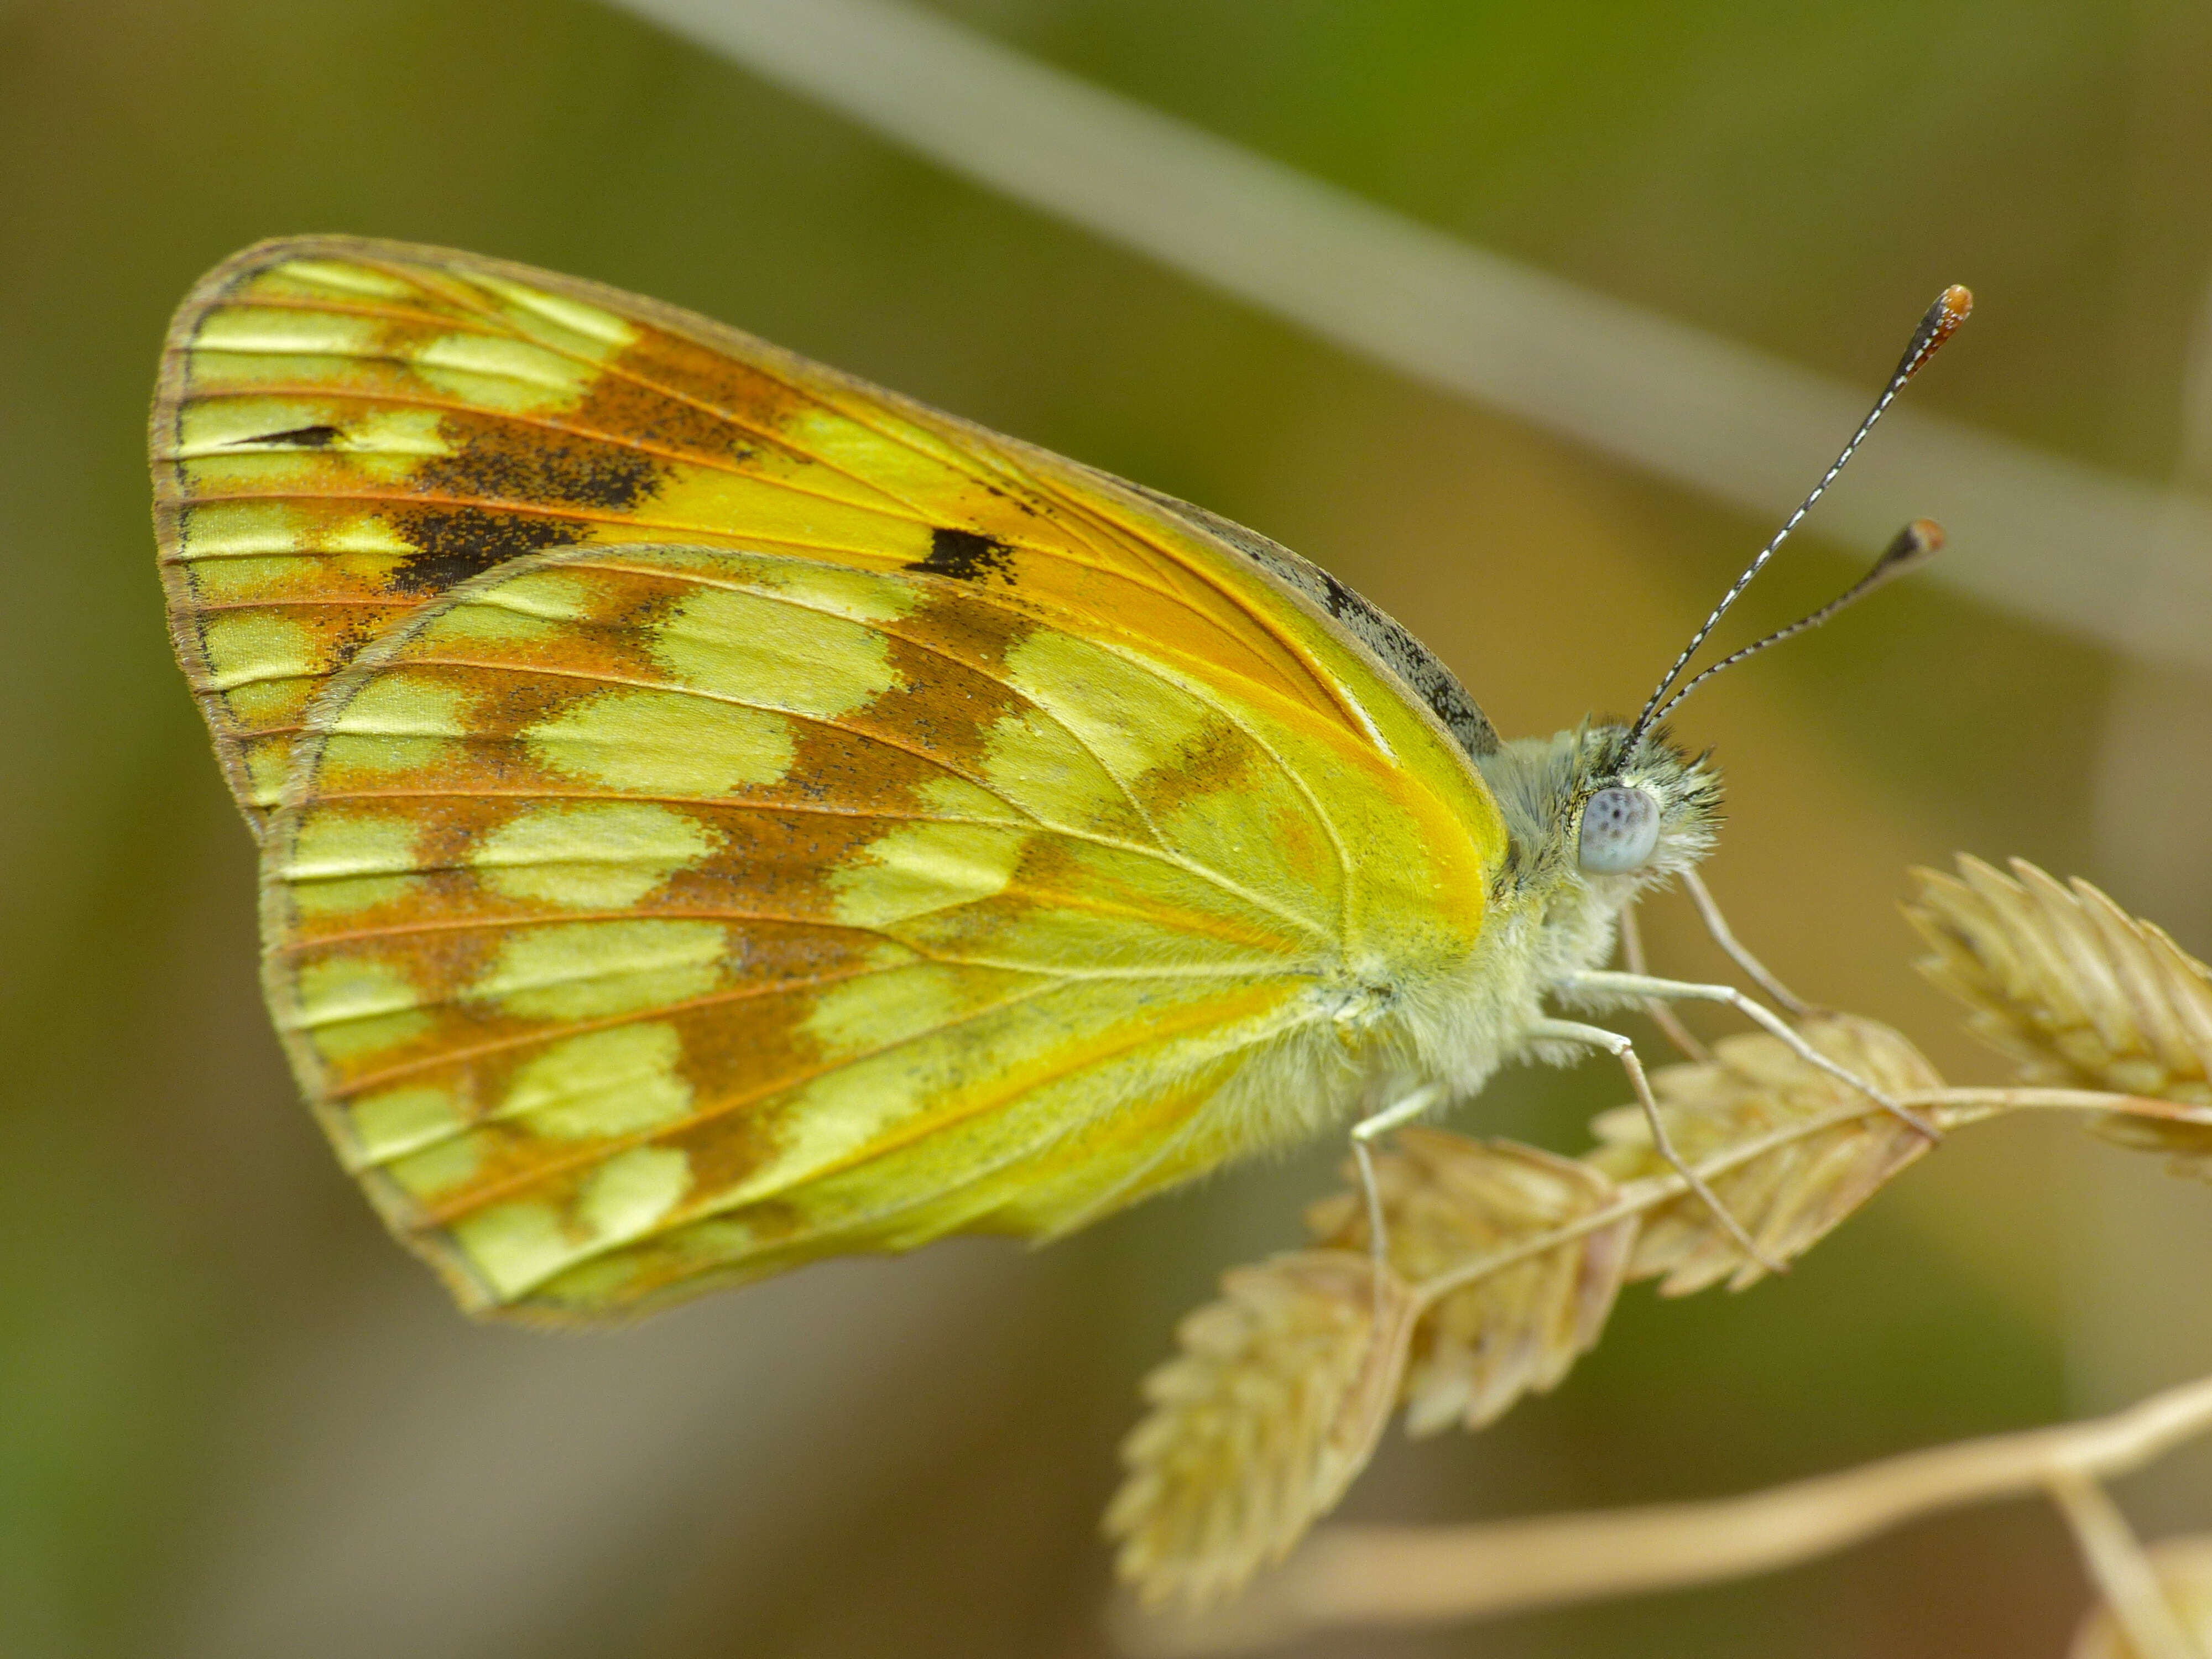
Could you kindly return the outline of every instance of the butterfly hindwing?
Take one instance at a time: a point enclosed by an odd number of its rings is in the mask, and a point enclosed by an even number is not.
[[[313,707],[267,851],[271,1001],[325,1124],[392,1219],[475,1304],[584,1310],[840,1249],[901,1247],[961,1226],[1050,1233],[1223,1157],[1242,1126],[1224,1088],[1353,1076],[1323,988],[1341,979],[1349,851],[1300,774],[1359,762],[1327,723],[1227,702],[1164,666],[1030,621],[939,576],[860,574],[805,560],[703,548],[619,546],[536,556],[463,586],[375,647]]]

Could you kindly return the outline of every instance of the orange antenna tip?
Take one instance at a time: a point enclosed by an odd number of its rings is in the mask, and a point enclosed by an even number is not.
[[[1880,562],[1882,567],[1893,567],[1918,562],[1942,550],[1948,539],[1941,525],[1929,519],[1916,519],[1904,528],[1886,550]]]
[[[1971,314],[1973,302],[1972,292],[1962,285],[1953,284],[1946,289],[1923,315],[1893,378],[1893,386],[1899,386],[1916,374]]]

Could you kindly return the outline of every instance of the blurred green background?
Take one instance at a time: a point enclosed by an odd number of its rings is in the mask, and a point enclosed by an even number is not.
[[[264,234],[334,230],[447,243],[593,276],[692,307],[955,410],[1209,505],[1301,548],[1419,629],[1509,732],[1630,707],[1766,527],[1356,362],[1277,323],[973,188],[623,15],[572,0],[4,0],[0,9],[0,1654],[218,1659],[1104,1655],[1105,1557],[1094,1532],[1139,1378],[1224,1266],[1288,1244],[1336,1154],[1230,1175],[1040,1254],[962,1242],[902,1261],[836,1263],[605,1336],[562,1339],[468,1326],[380,1231],[300,1109],[258,1002],[251,854],[164,641],[148,521],[143,416],[167,312],[204,267]],[[2212,256],[2212,27],[2202,5],[2041,0],[1789,9],[1752,1],[961,0],[938,8],[1055,63],[1480,244],[1872,389],[1925,301],[1947,280],[1974,284],[1982,314],[1916,394],[1929,407],[2154,482],[2186,469],[2182,404]],[[1671,1305],[1632,1291],[1605,1345],[1561,1389],[1483,1437],[1390,1443],[1347,1506],[1360,1517],[1459,1518],[1732,1491],[1927,1442],[2102,1408],[2212,1365],[2212,1196],[2056,1124],[1961,1135],[1780,1284]],[[1682,724],[1729,769],[1731,826],[1709,872],[1740,929],[1809,994],[1900,1023],[1962,1081],[1997,1076],[1910,969],[1905,871],[1961,848],[2089,876],[2204,953],[2212,944],[2203,847],[2212,688],[2008,619],[1923,582],[1703,693]],[[1750,1583],[1455,1631],[1316,1642],[1310,1656],[2059,1655],[2087,1595],[2057,1522],[2025,1504],[1944,1516],[1836,1559]],[[1600,1068],[1505,1077],[1468,1120],[1569,1149],[1619,1085]],[[2147,1531],[2212,1526],[2212,1461],[2180,1457],[2122,1489]],[[1864,554],[1808,541],[1747,607],[1775,622],[1838,585]],[[1650,923],[1661,963],[1716,971],[1678,900]]]

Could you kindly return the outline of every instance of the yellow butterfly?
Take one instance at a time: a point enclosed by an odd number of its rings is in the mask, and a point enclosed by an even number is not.
[[[854,380],[694,315],[584,282],[441,249],[320,237],[258,245],[204,278],[172,325],[151,428],[158,536],[174,643],[262,853],[265,991],[298,1079],[349,1170],[468,1310],[565,1321],[645,1307],[836,1252],[903,1249],[959,1230],[1053,1237],[1231,1159],[1364,1118],[1360,1139],[1482,1085],[1504,1060],[1626,1040],[1546,1013],[1546,998],[1716,994],[1599,972],[1636,893],[1692,866],[1712,839],[1718,782],[1643,720],[1504,744],[1451,674],[1399,626],[1309,562],[1216,516]],[[1951,325],[1933,313],[1891,392]]]

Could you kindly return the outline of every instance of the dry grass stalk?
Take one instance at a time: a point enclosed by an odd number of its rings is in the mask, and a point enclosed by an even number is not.
[[[2014,859],[2010,878],[1974,858],[1960,857],[1960,877],[1919,870],[1920,893],[1905,914],[1936,952],[1919,964],[1923,974],[1968,1006],[1970,1029],[2015,1061],[2023,1082],[2099,1088],[2192,1105],[2212,1104],[2212,969],[2179,948],[2161,928],[2129,915],[2095,887],[2078,878],[2063,884],[2031,864]],[[2134,1147],[2172,1153],[2176,1171],[2212,1180],[2212,1128],[2114,1114],[2097,1120],[2099,1132]]]
[[[2185,1632],[2202,1652],[2212,1656],[2212,1535],[2197,1535],[2162,1540],[2145,1551],[2160,1589]],[[2076,1635],[2068,1659],[2149,1659],[2125,1639],[2110,1607],[2100,1605],[2091,1612]]]
[[[2212,1431],[2212,1376],[2160,1393],[2107,1417],[1939,1445],[1735,1497],[1458,1525],[1329,1527],[1244,1599],[1200,1618],[1128,1620],[1120,1630],[1121,1650],[1149,1659],[1188,1659],[1276,1648],[1326,1629],[1356,1626],[1407,1628],[1725,1581],[1814,1559],[1938,1512],[2047,1491],[2055,1480],[2114,1480]],[[2160,1659],[2154,1651],[2139,1651],[2129,1659]]]
[[[1391,1408],[1402,1396],[1413,1431],[1487,1425],[1526,1392],[1549,1389],[1597,1339],[1624,1278],[1666,1274],[1669,1291],[1753,1280],[1759,1271],[1651,1151],[1632,1109],[1600,1120],[1608,1139],[1583,1161],[1424,1127],[1406,1132],[1377,1164],[1393,1272],[1380,1277],[1387,1305],[1376,1322],[1364,1206],[1348,1193],[1316,1205],[1308,1218],[1328,1249],[1231,1272],[1222,1299],[1188,1316],[1179,1332],[1181,1352],[1146,1381],[1152,1410],[1123,1446],[1129,1474],[1106,1515],[1107,1531],[1122,1540],[1119,1569],[1148,1601],[1176,1597],[1194,1606],[1229,1595],[1331,1508],[1370,1455]],[[1674,1136],[1770,1250],[1801,1253],[1925,1147],[1920,1136],[1761,1034],[1724,1041],[1711,1059],[1654,1074]],[[1904,1094],[1942,1084],[1902,1036],[1869,1022],[1828,1014],[1806,1027],[1821,1051]],[[1663,1248],[1648,1255],[1642,1241],[1656,1224]]]
[[[1152,1373],[1144,1388],[1152,1410],[1124,1442],[1121,1456],[1130,1473],[1105,1515],[1106,1530],[1122,1540],[1116,1565],[1151,1602],[1174,1595],[1197,1605],[1231,1592],[1261,1566],[1279,1559],[1337,1499],[1370,1457],[1397,1399],[1413,1301],[1402,1280],[1376,1271],[1369,1255],[1339,1250],[1286,1255],[1224,1274],[1222,1298],[1188,1315],[1179,1328],[1180,1354]]]
[[[1638,1219],[1632,1212],[1439,1297],[1419,1318],[1403,1389],[1409,1433],[1429,1434],[1456,1423],[1478,1430],[1504,1413],[1524,1393],[1550,1390],[1600,1336],[1629,1261]],[[1393,1266],[1409,1281],[1419,1284],[1511,1243],[1535,1237],[1607,1208],[1620,1196],[1615,1183],[1591,1165],[1506,1141],[1475,1141],[1428,1127],[1401,1131],[1395,1150],[1376,1159],[1376,1176]],[[1370,1249],[1365,1207],[1348,1192],[1312,1206],[1307,1219],[1322,1243],[1350,1250]]]
[[[1928,1151],[1929,1142],[1892,1115],[1867,1109],[1866,1097],[1801,1060],[1775,1037],[1756,1032],[1723,1039],[1708,1062],[1667,1066],[1651,1077],[1670,1137],[1694,1164],[1778,1132],[1841,1118],[1710,1180],[1714,1191],[1771,1258],[1785,1262],[1801,1254],[1863,1204],[1887,1180]],[[1661,1277],[1662,1295],[1685,1295],[1723,1280],[1739,1291],[1765,1276],[1699,1199],[1686,1194],[1658,1205],[1648,1214],[1629,1267],[1631,1279]],[[1901,1035],[1875,1022],[1842,1014],[1822,1014],[1805,1020],[1800,1029],[1813,1048],[1895,1097],[1941,1090],[1942,1078]],[[1628,1106],[1603,1115],[1593,1126],[1602,1144],[1587,1160],[1621,1181],[1666,1174],[1640,1110]]]
[[[2167,1596],[2152,1562],[2120,1509],[2095,1475],[2078,1468],[2055,1469],[2045,1485],[2048,1497],[2071,1528],[2078,1552],[2126,1650],[2138,1659],[2206,1659]]]
[[[1599,1121],[1613,1137],[1580,1162],[1422,1128],[1380,1163],[1393,1260],[1380,1326],[1367,1313],[1377,1275],[1364,1252],[1337,1248],[1226,1274],[1224,1298],[1185,1320],[1182,1353],[1147,1380],[1152,1410],[1123,1448],[1131,1474],[1107,1514],[1107,1530],[1123,1540],[1119,1567],[1148,1603],[1175,1596],[1194,1607],[1226,1598],[1334,1504],[1370,1454],[1396,1396],[1407,1400],[1411,1428],[1490,1421],[1522,1392],[1551,1387],[1595,1340],[1622,1279],[1662,1275],[1676,1292],[1718,1282],[1750,1283],[1759,1273],[1675,1174],[1638,1174],[1655,1160],[1636,1117],[1611,1113]],[[1724,1039],[1712,1060],[1656,1073],[1673,1133],[1694,1149],[1701,1171],[1778,1255],[1801,1254],[1925,1149],[1920,1136],[1768,1037]],[[2143,1114],[2148,1121],[2202,1127],[2207,1109],[2089,1091],[1946,1089],[1901,1036],[1869,1021],[1829,1014],[1805,1027],[1821,1051],[1858,1066],[1951,1128],[2034,1106]],[[1364,1244],[1362,1208],[1340,1194],[1309,1217],[1332,1243]],[[1632,1177],[1615,1186],[1605,1165]]]
[[[1152,1410],[1123,1449],[1131,1472],[1106,1521],[1122,1542],[1119,1566],[1150,1601],[1174,1595],[1194,1605],[1226,1596],[1332,1506],[1370,1454],[1393,1404],[1402,1396],[1413,1431],[1489,1424],[1526,1392],[1550,1389],[1596,1340],[1623,1280],[1658,1277],[1662,1295],[1753,1284],[1764,1273],[1655,1151],[1640,1111],[1628,1106],[1595,1121],[1599,1145],[1579,1160],[1425,1128],[1406,1131],[1376,1167],[1393,1271],[1377,1275],[1368,1257],[1364,1205],[1345,1194],[1316,1206],[1308,1219],[1328,1249],[1226,1275],[1224,1298],[1184,1322],[1181,1352],[1147,1382]],[[1852,1073],[1953,1127],[2031,1106],[2094,1111],[2105,1133],[2212,1175],[2212,972],[2081,882],[2069,889],[2021,863],[2016,880],[1963,859],[1964,880],[1925,872],[1913,920],[1939,953],[1925,969],[1972,1008],[1974,1028],[2021,1062],[2025,1088],[1950,1090],[1911,1043],[1891,1028],[1847,1014],[1815,1014],[1799,1025],[1809,1044]],[[1651,1074],[1670,1137],[1771,1259],[1799,1256],[1929,1148],[1923,1138],[1861,1094],[1761,1032],[1723,1039],[1705,1059]]]

